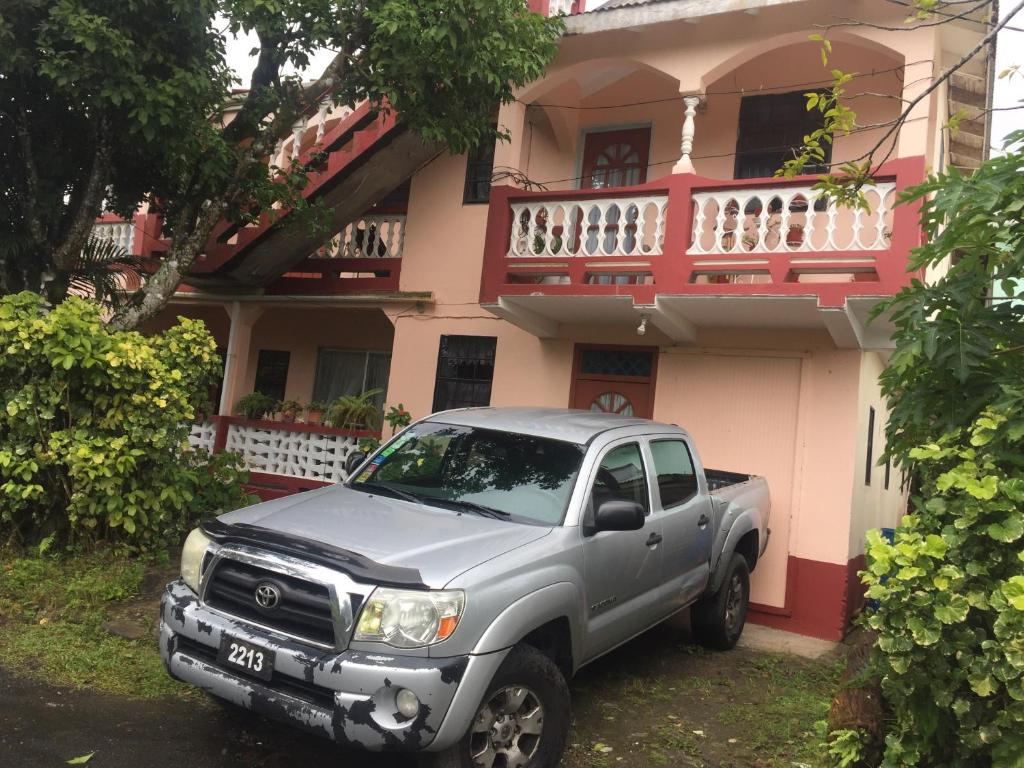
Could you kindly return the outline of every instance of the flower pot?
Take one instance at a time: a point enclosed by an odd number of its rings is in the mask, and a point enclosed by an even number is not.
[[[804,243],[804,231],[803,227],[797,226],[791,226],[788,231],[786,238],[787,246],[798,247]]]

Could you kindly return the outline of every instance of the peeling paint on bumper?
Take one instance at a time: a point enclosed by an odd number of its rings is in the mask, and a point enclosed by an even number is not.
[[[161,603],[160,648],[164,664],[172,676],[237,705],[347,745],[370,750],[439,750],[451,745],[464,733],[503,654],[433,658],[355,651],[325,651],[227,617],[206,607],[180,579],[168,584]],[[266,682],[221,668],[215,660],[224,632],[243,641],[249,641],[275,651],[274,676]],[[413,719],[402,717],[395,705],[395,695],[402,687],[414,691],[421,703],[420,713]],[[462,685],[468,676],[474,678],[472,684]],[[444,725],[444,737],[435,738]],[[451,708],[453,717],[445,722]]]

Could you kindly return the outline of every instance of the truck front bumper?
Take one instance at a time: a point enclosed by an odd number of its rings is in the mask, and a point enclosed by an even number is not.
[[[440,658],[401,656],[389,652],[327,651],[244,623],[207,608],[187,585],[179,579],[167,585],[161,604],[160,641],[161,656],[169,674],[226,701],[346,745],[369,750],[440,750],[452,745],[465,734],[492,677],[508,652]],[[265,682],[224,668],[216,661],[223,634],[273,650],[275,656],[273,677]],[[394,697],[400,689],[411,689],[421,703],[419,714],[410,720],[398,712]]]

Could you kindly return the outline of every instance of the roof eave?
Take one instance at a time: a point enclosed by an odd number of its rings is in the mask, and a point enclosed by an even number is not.
[[[664,0],[641,5],[627,6],[604,10],[600,8],[581,14],[565,17],[566,35],[579,35],[633,28],[671,21],[693,19],[733,12],[758,10],[764,8],[795,3],[804,0]]]

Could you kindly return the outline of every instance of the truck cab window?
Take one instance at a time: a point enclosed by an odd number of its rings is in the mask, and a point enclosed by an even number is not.
[[[661,500],[661,506],[666,509],[681,503],[696,495],[698,488],[696,475],[688,447],[682,440],[660,440],[651,442],[650,446]]]
[[[610,500],[620,500],[638,502],[649,512],[646,478],[639,446],[636,442],[611,449],[604,457],[597,472],[592,491],[592,498],[595,509],[603,503]]]

